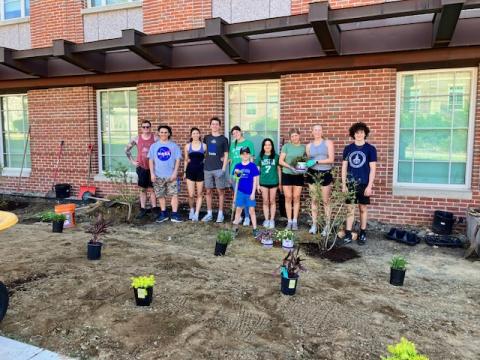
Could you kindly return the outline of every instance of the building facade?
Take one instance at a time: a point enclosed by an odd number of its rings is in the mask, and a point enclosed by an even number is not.
[[[356,121],[365,121],[372,128],[369,140],[378,149],[378,165],[370,218],[394,223],[425,224],[431,222],[433,210],[448,210],[462,217],[468,207],[480,205],[480,111],[478,70],[480,63],[480,4],[476,0],[450,1],[405,0],[401,1],[362,0],[337,0],[326,2],[298,0],[65,0],[0,0],[0,138],[1,161],[4,168],[0,192],[44,193],[52,187],[60,142],[64,147],[57,182],[73,184],[74,195],[86,181],[89,166],[88,147],[92,143],[94,184],[104,194],[113,190],[103,173],[119,162],[125,162],[124,145],[136,134],[143,119],[171,125],[176,143],[186,144],[192,125],[207,133],[209,117],[221,116],[226,131],[239,124],[258,149],[263,137],[272,137],[278,146],[286,137],[290,127],[299,127],[303,143],[310,141],[312,125],[323,124],[325,134],[336,143],[336,167],[340,166],[342,148],[349,142],[348,127]],[[30,131],[24,168],[19,178],[27,135]]]

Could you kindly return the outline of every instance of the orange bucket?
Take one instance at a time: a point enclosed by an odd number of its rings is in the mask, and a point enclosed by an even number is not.
[[[75,211],[76,205],[74,204],[61,204],[63,205],[59,205],[55,206],[55,213],[59,214],[63,214],[67,217],[64,223],[64,228],[70,228],[75,226]]]

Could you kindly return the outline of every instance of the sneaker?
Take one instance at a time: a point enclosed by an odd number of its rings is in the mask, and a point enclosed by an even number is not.
[[[244,221],[243,222],[243,226],[250,226],[250,219],[249,217],[245,217]]]
[[[195,217],[195,213],[194,209],[190,209],[189,216],[188,220],[189,218],[189,220],[193,220],[194,215]]]
[[[298,229],[298,225],[297,221],[293,221],[292,223],[291,230],[297,231]]]
[[[213,220],[213,218],[212,214],[207,213],[202,219],[202,222],[209,222]]]
[[[167,219],[168,221],[168,217],[166,211],[161,211],[156,220],[157,223],[161,223],[166,221]]]
[[[256,238],[260,235],[260,231],[257,229],[253,229],[252,234],[253,232],[253,237]]]
[[[217,220],[216,218],[216,223],[223,223],[224,219],[224,217],[223,213],[218,213]]]
[[[292,221],[288,221],[286,226],[285,229],[290,230],[292,230],[292,223],[293,225]]]
[[[148,211],[147,209],[143,208],[141,208],[137,216],[136,215],[136,219],[141,219],[145,217]]]
[[[182,221],[178,213],[172,213],[170,218],[171,222],[178,223],[182,222]]]
[[[274,220],[270,220],[269,227],[269,229],[275,229],[275,222]]]
[[[352,235],[351,233],[347,233],[343,239],[343,245],[344,245],[348,244],[352,242]]]
[[[366,232],[360,232],[360,234],[358,240],[358,245],[365,245],[367,241]]]
[[[269,228],[270,226],[270,221],[268,220],[264,220],[263,225],[264,228]]]
[[[321,236],[324,237],[328,236],[327,235],[327,228],[326,227],[324,228],[323,229],[321,233]]]
[[[191,222],[198,222],[199,220],[199,216],[196,214],[194,214],[191,220],[193,221]]]
[[[314,224],[313,223],[309,230],[309,234],[316,234],[317,232],[317,226]]]
[[[161,211],[159,207],[153,207],[151,210],[151,212],[153,216],[155,219],[160,215]]]

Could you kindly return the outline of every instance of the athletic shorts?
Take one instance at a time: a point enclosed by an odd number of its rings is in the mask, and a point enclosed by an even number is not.
[[[275,188],[279,186],[279,184],[272,184],[274,185],[266,184],[260,184],[260,187],[264,187],[270,189]]]
[[[227,182],[225,172],[221,169],[217,169],[219,170],[213,170],[211,171],[205,170],[204,173],[205,188],[210,189],[216,188],[219,189],[225,189],[227,186]]]
[[[177,181],[168,181],[168,179],[162,178],[157,178],[154,184],[153,184],[155,194],[157,198],[163,198],[167,196],[173,196],[178,195],[178,190]]]
[[[295,175],[293,174],[288,174],[282,173],[282,186],[297,186],[302,187],[304,184],[304,175],[302,174]]]
[[[238,190],[236,197],[235,205],[240,208],[244,208],[255,207],[256,205],[256,201],[250,199],[250,194],[246,194],[239,191]]]
[[[189,171],[188,168],[185,174],[187,179],[192,181],[195,182],[203,182],[204,180],[204,172],[203,170],[199,171]]]
[[[152,188],[153,186],[151,179],[150,171],[149,169],[145,169],[140,166],[136,168],[136,171],[138,179],[138,186],[145,189],[148,188]]]
[[[316,170],[311,168],[307,170],[305,182],[308,184],[314,184],[316,179],[317,179],[319,174],[323,174],[323,176],[321,176],[321,186],[326,186],[330,185],[333,181],[333,177],[331,171],[329,170]]]
[[[370,204],[370,197],[364,195],[364,192],[367,186],[366,184],[357,184],[351,182],[347,183],[348,190],[350,191],[354,190],[355,192],[355,197],[353,203],[355,204],[359,204],[366,205]],[[347,200],[347,204],[351,204],[351,201]]]

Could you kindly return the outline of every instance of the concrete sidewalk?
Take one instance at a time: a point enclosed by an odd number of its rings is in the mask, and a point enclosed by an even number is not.
[[[4,337],[0,337],[0,359],[3,360],[67,360],[72,358],[67,357],[44,349],[17,341]]]

